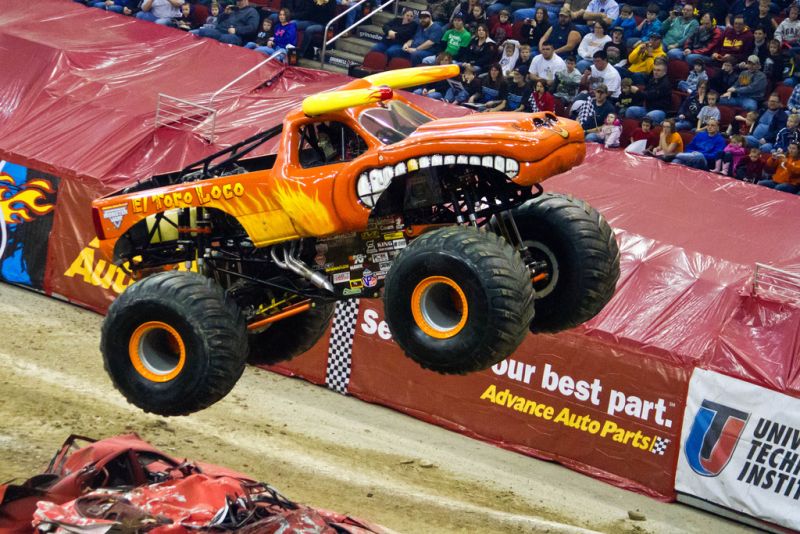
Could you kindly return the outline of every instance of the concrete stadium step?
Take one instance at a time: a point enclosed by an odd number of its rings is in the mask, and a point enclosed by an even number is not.
[[[380,41],[383,37],[383,31],[382,26],[374,24],[365,24],[356,28],[355,33],[356,36],[361,39],[370,40],[374,42]]]
[[[359,55],[363,58],[370,50],[375,43],[375,41],[368,39],[364,39],[356,37],[342,37],[334,43],[336,50],[338,50],[354,54]]]
[[[326,52],[325,64],[328,64],[344,68],[345,70],[351,65],[361,65],[363,62],[364,54],[357,54],[335,49]]]
[[[370,19],[366,22],[370,22],[377,26],[381,27],[385,24],[393,20],[395,16],[391,10],[387,11],[384,11],[377,13]]]
[[[404,9],[408,8],[413,10],[417,13],[423,10],[428,10],[428,6],[427,2],[421,1],[406,0],[399,2],[399,14]]]
[[[320,70],[320,62],[317,60],[304,59],[298,59],[298,65],[302,67],[313,69]],[[326,63],[321,70],[342,74],[347,74],[349,69],[331,64]]]

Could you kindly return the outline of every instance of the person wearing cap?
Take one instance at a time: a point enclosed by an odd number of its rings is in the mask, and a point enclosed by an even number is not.
[[[464,16],[460,11],[453,16],[451,29],[447,30],[442,36],[441,41],[444,45],[444,50],[454,58],[458,56],[462,49],[469,47],[472,36],[469,31],[465,29],[463,21]],[[422,59],[422,64],[434,64],[435,58],[433,55]]]
[[[594,97],[579,101],[576,101],[571,110],[578,112],[574,119],[579,122],[585,131],[601,127],[609,114],[616,112],[613,104],[608,98],[608,90],[604,84],[598,84],[594,90]]]
[[[746,61],[746,69],[740,73],[734,85],[721,95],[720,104],[724,105],[741,107],[748,111],[754,111],[758,109],[760,103],[764,98],[767,85],[766,75],[761,70],[760,59],[755,55],[750,55]]]
[[[671,11],[669,17],[662,23],[663,46],[668,50],[680,48],[683,43],[696,32],[699,26],[698,22],[694,17],[694,8],[691,4],[687,4],[679,9],[677,7]]]
[[[569,55],[576,55],[578,46],[581,42],[581,35],[574,24],[572,23],[569,8],[563,7],[558,14],[557,22],[550,27],[541,38],[539,45],[544,41],[548,41],[553,44],[555,53],[562,57]]]
[[[651,34],[647,42],[640,44],[632,50],[628,57],[627,71],[629,72],[634,84],[642,84],[646,82],[646,75],[652,73],[655,59],[659,57],[667,57],[661,45],[661,39],[659,35]]]
[[[613,65],[616,68],[624,67],[627,63],[628,49],[623,37],[624,32],[621,27],[616,27],[611,30],[611,40],[604,45],[603,49],[607,55],[609,63]]]
[[[685,59],[686,63],[693,64],[697,59],[707,62],[711,62],[711,54],[720,44],[722,40],[722,30],[716,25],[711,13],[704,13],[700,19],[700,25],[697,31],[683,43],[683,51],[678,48],[670,50],[667,54],[670,59]]]
[[[434,56],[438,53],[440,45],[444,32],[440,24],[432,21],[431,12],[424,10],[419,13],[419,23],[416,32],[413,37],[404,43],[401,49],[390,48],[387,53],[390,58],[395,57],[405,57],[410,59],[413,65],[418,65],[427,57]]]
[[[620,9],[620,15],[611,24],[612,32],[617,28],[621,29],[623,33],[622,37],[626,40],[636,37],[637,25],[636,20],[634,16],[632,6],[625,4]]]
[[[734,17],[733,26],[729,27],[724,31],[721,42],[711,55],[712,59],[717,62],[721,62],[730,57],[733,61],[734,65],[744,60],[752,53],[754,37],[750,30],[745,24],[744,18],[741,14]]]

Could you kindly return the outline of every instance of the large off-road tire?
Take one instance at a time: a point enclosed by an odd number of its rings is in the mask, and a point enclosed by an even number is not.
[[[531,260],[546,264],[547,275],[542,281],[534,281],[536,316],[529,327],[533,333],[556,332],[575,327],[596,316],[613,296],[619,275],[619,250],[613,231],[604,218],[586,202],[559,194],[546,193],[516,208],[512,212],[525,247]]]
[[[250,345],[248,363],[255,365],[269,365],[289,360],[307,351],[314,346],[325,333],[335,310],[335,302],[317,302],[314,307],[305,312],[287,318],[272,324],[263,331],[250,334],[249,339]]]
[[[533,293],[528,270],[518,253],[502,238],[492,233],[464,227],[448,227],[431,231],[414,240],[398,255],[387,276],[384,292],[384,304],[386,319],[395,340],[410,358],[425,368],[445,374],[464,374],[485,369],[507,357],[517,348],[524,338],[533,315]]]
[[[132,285],[112,303],[102,327],[101,348],[106,368],[116,388],[132,403],[145,411],[167,416],[184,415],[203,409],[223,398],[233,387],[243,372],[247,355],[247,334],[244,320],[236,303],[213,281],[197,273],[169,271],[150,276]]]

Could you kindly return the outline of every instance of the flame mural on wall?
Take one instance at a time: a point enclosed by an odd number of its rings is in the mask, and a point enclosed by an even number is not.
[[[10,282],[25,284],[40,288],[42,287],[47,251],[47,245],[52,223],[52,213],[55,207],[58,178],[29,169],[23,166],[0,160],[0,278]]]

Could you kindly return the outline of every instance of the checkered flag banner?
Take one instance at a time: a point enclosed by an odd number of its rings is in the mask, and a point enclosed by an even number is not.
[[[583,101],[583,102],[578,109],[577,116],[577,121],[583,124],[587,124],[591,120],[595,118],[595,107],[591,97]]]
[[[650,451],[654,454],[661,455],[663,456],[671,440],[666,438],[655,437],[655,441]]]
[[[351,373],[352,351],[353,341],[358,317],[359,299],[337,301],[329,342],[328,361],[326,373],[326,384],[328,388],[343,394],[347,393]]]

